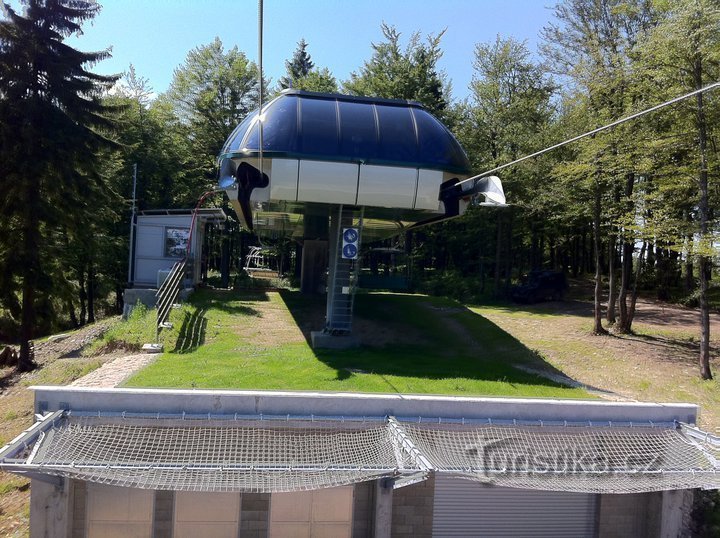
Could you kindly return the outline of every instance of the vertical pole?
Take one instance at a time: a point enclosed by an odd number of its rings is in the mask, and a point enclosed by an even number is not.
[[[134,247],[135,225],[136,203],[137,166],[137,162],[133,166],[133,178],[132,199],[132,203],[130,227],[129,248],[128,275],[128,285],[132,285],[134,282]]]
[[[259,166],[260,176],[262,179],[264,170],[263,155],[263,109],[264,90],[263,69],[263,0],[259,0],[258,5],[258,57],[259,79],[259,107],[258,120]]]
[[[342,224],[343,204],[337,206],[337,216],[333,215],[331,217],[329,239],[329,263],[326,304],[326,332],[330,332],[333,328],[335,317],[335,301],[337,293],[336,286],[336,282],[338,270],[338,263],[340,256],[340,245],[342,234]]]

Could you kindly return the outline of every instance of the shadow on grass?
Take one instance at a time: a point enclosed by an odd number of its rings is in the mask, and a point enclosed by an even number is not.
[[[336,370],[338,380],[345,380],[355,373],[372,373],[383,377],[391,385],[385,376],[416,377],[432,379],[455,378],[538,385],[556,388],[579,385],[552,366],[537,352],[530,349],[492,322],[461,304],[451,300],[425,296],[387,293],[389,294],[360,294],[355,297],[355,319],[363,319],[364,332],[359,333],[362,344],[360,348],[343,350],[314,349],[313,353],[317,359]],[[311,331],[322,329],[325,303],[324,296],[301,296],[298,292],[282,291],[280,295],[309,344]],[[412,335],[401,343],[389,343],[383,346],[369,346],[374,340],[374,332],[389,328]],[[516,366],[529,367],[533,372],[520,370]],[[308,324],[307,319],[315,320],[315,324]],[[418,336],[413,343],[413,334]]]
[[[259,316],[260,312],[256,309],[244,304],[238,303],[246,302],[250,303],[271,300],[266,292],[254,290],[250,291],[241,290],[205,289],[198,289],[193,293],[191,301],[193,305],[206,311],[209,309],[216,309],[229,314],[252,316]]]

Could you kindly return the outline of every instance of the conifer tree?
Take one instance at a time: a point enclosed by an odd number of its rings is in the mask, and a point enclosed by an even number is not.
[[[308,45],[304,38],[299,42],[291,60],[285,60],[287,75],[279,79],[279,85],[281,89],[286,89],[292,87],[296,87],[296,82],[306,76],[313,71],[314,65],[309,54],[306,49]]]
[[[80,33],[82,23],[93,18],[100,8],[95,2],[80,0],[24,0],[24,13],[20,14],[7,4],[2,4],[4,19],[0,21],[0,167],[0,191],[3,195],[0,211],[0,220],[10,223],[12,235],[5,235],[0,241],[12,242],[14,253],[11,269],[19,283],[21,294],[20,334],[21,348],[18,370],[25,371],[35,368],[29,343],[36,333],[39,305],[44,304],[50,271],[42,263],[47,260],[54,230],[64,226],[71,227],[84,220],[76,217],[102,209],[94,206],[103,195],[103,184],[97,169],[98,150],[112,144],[106,135],[113,125],[100,95],[115,83],[116,77],[99,75],[89,71],[89,67],[110,56],[107,51],[87,53],[76,50],[63,42],[67,36]]]
[[[421,41],[419,33],[412,34],[406,47],[402,48],[400,42],[401,34],[395,27],[383,24],[382,30],[385,41],[372,46],[374,51],[371,59],[367,61],[359,71],[351,73],[350,79],[343,84],[344,90],[352,94],[365,96],[415,100],[420,102],[432,113],[440,118],[445,119],[449,101],[449,86],[445,81],[445,74],[439,70],[437,64],[442,55],[440,44],[444,31],[436,35],[428,35],[425,43]]]
[[[303,38],[294,53],[292,59],[285,62],[287,74],[278,81],[278,91],[289,88],[328,93],[336,93],[338,89],[337,81],[328,68],[317,68],[306,50],[307,44]]]

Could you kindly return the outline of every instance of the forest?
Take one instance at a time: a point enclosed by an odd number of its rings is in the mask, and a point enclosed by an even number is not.
[[[166,92],[156,95],[150,81],[139,76],[132,67],[118,76],[95,75],[93,67],[111,54],[107,51],[81,52],[64,43],[97,15],[100,5],[84,0],[24,0],[20,10],[3,3],[0,29],[0,342],[20,344],[19,371],[33,369],[31,339],[86,324],[121,311],[127,274],[133,171],[137,165],[136,203],[139,209],[191,208],[217,180],[217,155],[232,130],[259,104],[259,69],[248,52],[217,39],[189,50]],[[699,376],[711,379],[709,317],[713,302],[717,249],[718,155],[716,126],[720,123],[720,92],[706,92],[634,121],[505,170],[501,175],[509,208],[474,207],[461,218],[390,239],[384,244],[404,249],[412,265],[413,286],[419,291],[474,300],[501,298],[532,269],[556,269],[573,278],[590,277],[595,281],[593,333],[631,332],[638,292],[701,309]],[[543,29],[539,54],[509,35],[477,45],[466,67],[473,75],[468,99],[453,98],[452,82],[440,68],[444,33],[402,35],[391,24],[382,24],[383,40],[372,44],[372,55],[344,81],[313,62],[305,39],[289,52],[284,78],[263,81],[269,97],[285,88],[417,100],[449,127],[466,151],[476,172],[487,170],[720,80],[720,0],[562,0],[555,6],[553,22]],[[274,245],[290,261],[295,247],[287,240]],[[253,236],[236,230],[238,247],[253,244]],[[227,208],[219,194],[207,204]]]

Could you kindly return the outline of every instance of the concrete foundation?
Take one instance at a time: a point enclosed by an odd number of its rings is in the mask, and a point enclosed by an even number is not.
[[[360,346],[360,338],[353,335],[335,335],[329,334],[323,331],[311,331],[311,344],[313,348],[336,349],[348,349],[355,348]]]

